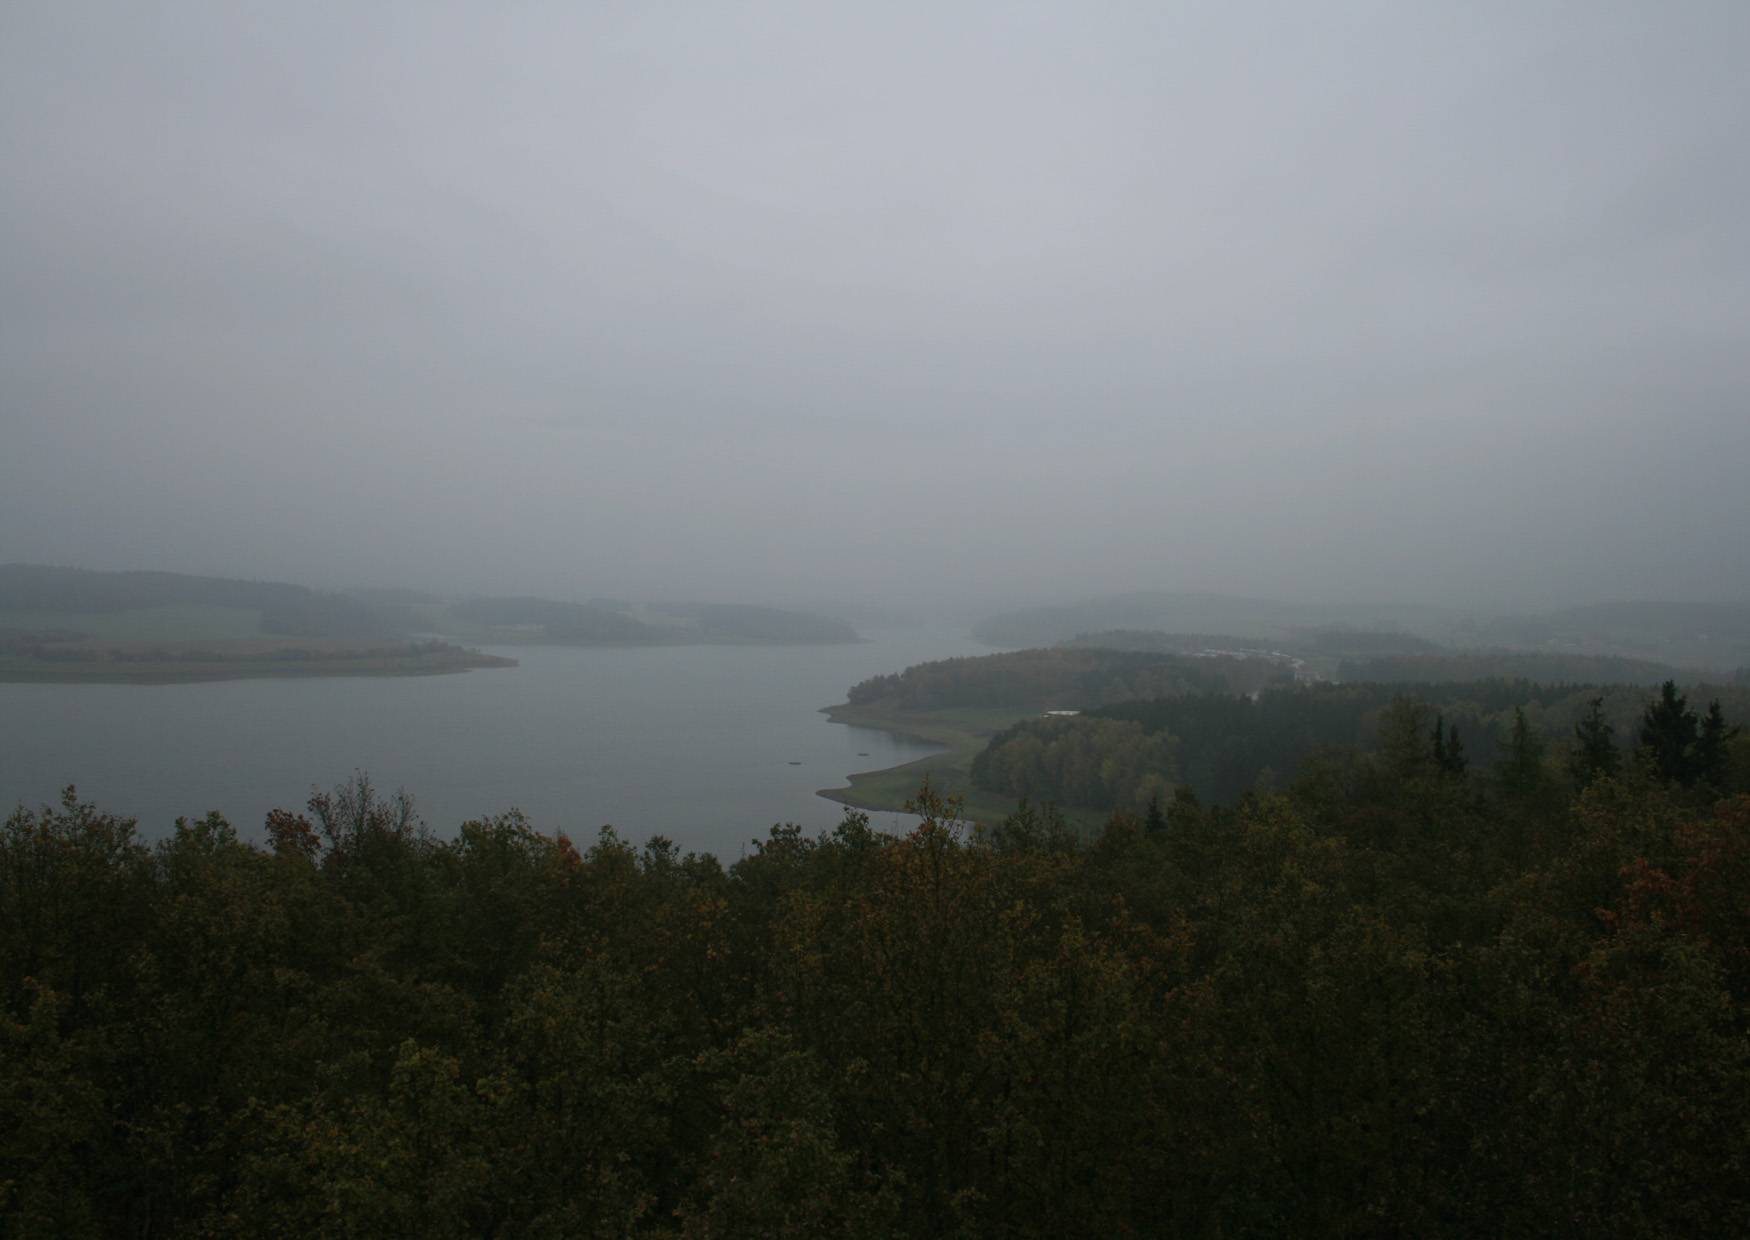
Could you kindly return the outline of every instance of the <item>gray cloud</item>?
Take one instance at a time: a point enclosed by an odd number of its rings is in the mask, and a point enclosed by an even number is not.
[[[1010,599],[1117,588],[1208,588],[1303,597],[1529,604],[1633,595],[1745,597],[1750,570],[1743,463],[1750,458],[1750,210],[1748,10],[1741,3],[1194,5],[92,5],[54,0],[0,13],[0,558],[573,594]]]

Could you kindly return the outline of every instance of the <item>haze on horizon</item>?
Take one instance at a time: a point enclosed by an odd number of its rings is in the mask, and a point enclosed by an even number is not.
[[[519,593],[1007,605],[1113,591],[1190,588],[1285,598],[1528,607],[1632,597],[1750,598],[1750,158],[1750,7],[1737,0],[1646,3],[1178,5],[100,5],[71,0],[8,0],[0,20],[0,560]]]

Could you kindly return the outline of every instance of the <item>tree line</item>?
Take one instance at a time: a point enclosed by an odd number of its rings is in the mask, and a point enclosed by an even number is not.
[[[1672,681],[1650,703],[1646,691],[1635,685],[1579,686],[1498,679],[1469,682],[1324,684],[1271,687],[1250,698],[1229,693],[1196,692],[1096,707],[1074,718],[1026,719],[995,735],[970,767],[975,784],[1006,795],[1099,809],[1139,810],[1181,783],[1205,801],[1230,804],[1257,788],[1277,786],[1330,746],[1371,748],[1390,743],[1389,733],[1407,728],[1425,738],[1429,749],[1452,748],[1480,775],[1510,757],[1516,728],[1529,728],[1555,778],[1562,778],[1568,753],[1582,742],[1577,730],[1587,717],[1632,750],[1651,749],[1658,769],[1669,778],[1684,774],[1678,754],[1697,741],[1709,748],[1708,777],[1721,787],[1732,787],[1723,701],[1731,704],[1733,719],[1750,719],[1750,696],[1737,687],[1701,687],[1712,698],[1703,718],[1687,708]],[[1735,747],[1744,779],[1750,782],[1750,739]],[[1438,746],[1429,730],[1437,722],[1442,731]],[[1647,719],[1655,706],[1657,717],[1649,734]],[[1681,720],[1696,718],[1687,732]]]
[[[1290,679],[1283,669],[1262,660],[1228,657],[1199,658],[1188,655],[1089,648],[1052,647],[933,661],[914,665],[898,673],[878,675],[854,685],[847,694],[849,704],[901,711],[930,711],[967,707],[1033,710],[1076,708],[1193,692],[1245,693]]]

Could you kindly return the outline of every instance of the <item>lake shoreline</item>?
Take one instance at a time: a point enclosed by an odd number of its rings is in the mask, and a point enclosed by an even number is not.
[[[926,779],[937,793],[962,798],[962,815],[969,821],[987,824],[999,822],[1020,808],[1018,800],[973,785],[969,766],[994,734],[1033,713],[1006,711],[958,711],[924,712],[892,711],[846,703],[820,708],[831,722],[886,732],[904,739],[942,746],[942,751],[891,767],[848,774],[845,787],[818,790],[822,798],[857,809],[878,812],[906,812],[906,802],[914,799]],[[1065,807],[1064,818],[1085,829],[1097,829],[1107,815]]]
[[[828,831],[843,818],[844,806],[816,791],[846,784],[846,773],[904,765],[937,749],[888,732],[831,726],[817,708],[842,699],[847,686],[897,667],[966,652],[959,633],[918,626],[873,632],[865,642],[835,646],[478,647],[484,655],[515,658],[519,665],[468,678],[407,665],[392,669],[315,664],[276,667],[88,666],[80,680],[45,679],[41,666],[8,681],[1,658],[0,805],[52,803],[69,782],[94,802],[139,816],[144,839],[160,838],[177,817],[220,811],[248,838],[259,838],[267,811],[302,805],[310,794],[364,769],[384,788],[407,788],[434,832],[447,835],[464,822],[518,808],[536,825],[586,840],[608,822],[636,843],[657,834],[732,862],[780,821]]]
[[[516,658],[469,651],[466,655],[434,661],[422,657],[366,657],[355,661],[318,655],[307,659],[221,659],[186,663],[178,658],[133,662],[104,653],[88,660],[68,661],[0,657],[0,683],[99,684],[176,684],[251,679],[303,679],[325,677],[395,677],[445,675],[477,670],[519,666]],[[747,649],[810,649],[867,644],[870,639],[863,637],[845,641],[810,641],[712,640],[564,642],[547,639],[506,640],[495,636],[490,644],[516,647],[591,650],[687,649],[701,647]]]

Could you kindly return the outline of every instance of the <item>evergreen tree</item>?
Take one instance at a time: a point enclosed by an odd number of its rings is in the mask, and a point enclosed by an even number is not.
[[[1728,745],[1738,733],[1737,727],[1727,727],[1718,698],[1710,702],[1707,714],[1701,721],[1694,748],[1691,766],[1693,777],[1715,789],[1723,789],[1726,783],[1728,763]]]
[[[1447,772],[1456,776],[1464,774],[1469,763],[1455,724],[1448,726],[1448,735],[1445,747],[1446,751],[1445,768]]]
[[[1677,692],[1675,682],[1667,679],[1661,687],[1660,696],[1646,707],[1640,729],[1639,744],[1656,775],[1666,781],[1688,785],[1694,782],[1698,719],[1694,712],[1687,709],[1685,696]]]
[[[1437,714],[1432,736],[1434,761],[1438,770],[1449,775],[1462,775],[1466,768],[1467,760],[1455,725],[1445,725],[1443,714]]]
[[[1522,707],[1515,706],[1512,728],[1505,751],[1497,764],[1502,785],[1510,792],[1523,795],[1536,789],[1542,778],[1542,741],[1532,729]]]
[[[1571,769],[1577,782],[1584,787],[1601,778],[1616,776],[1620,767],[1620,757],[1614,742],[1614,728],[1605,717],[1603,709],[1603,697],[1592,698],[1586,716],[1575,726],[1576,748],[1571,760]]]

